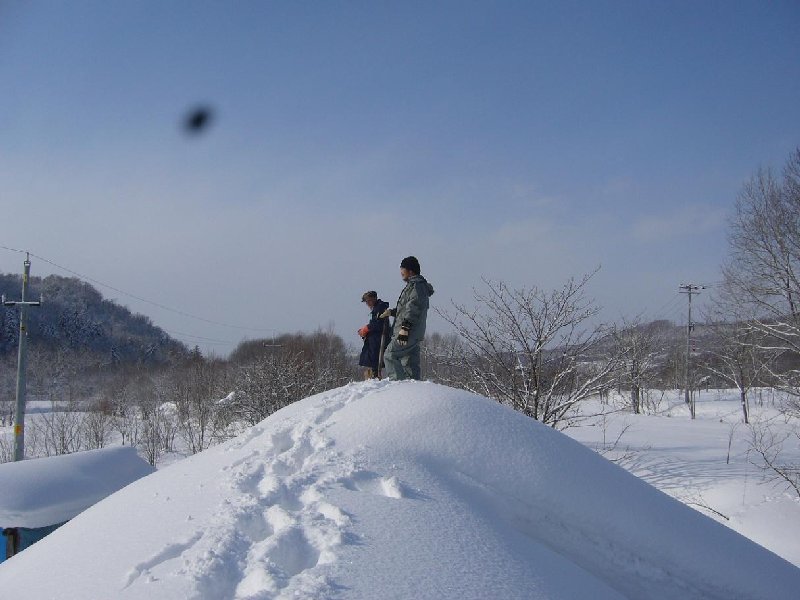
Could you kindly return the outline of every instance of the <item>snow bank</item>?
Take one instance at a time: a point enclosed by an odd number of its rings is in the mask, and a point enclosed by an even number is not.
[[[16,527],[35,528],[58,524],[71,519],[97,502],[140,478],[151,473],[155,470],[139,457],[134,449],[129,447],[114,447],[65,455],[0,464],[0,527]]]
[[[368,382],[351,385],[306,399],[278,412],[237,439],[155,473],[92,507],[43,541],[0,566],[0,588],[11,594],[24,590],[27,598],[195,598],[460,598],[549,599],[791,598],[800,585],[800,570],[743,537],[665,495],[571,439],[491,401],[439,385],[414,382]]]

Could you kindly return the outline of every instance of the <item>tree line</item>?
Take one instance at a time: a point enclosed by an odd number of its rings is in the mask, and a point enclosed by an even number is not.
[[[137,447],[154,466],[163,454],[180,450],[196,453],[232,437],[283,407],[310,395],[340,386],[358,377],[356,367],[343,340],[333,332],[320,330],[310,334],[289,334],[241,343],[228,359],[206,357],[197,349],[162,365],[133,364],[100,368],[89,359],[83,364],[71,353],[62,354],[63,361],[52,363],[45,369],[34,351],[32,374],[39,374],[30,380],[29,399],[51,404],[49,408],[32,410],[26,426],[26,456],[48,456],[104,447],[113,440]],[[11,369],[3,369],[3,379],[6,402],[0,404],[2,424],[10,424],[13,410]],[[11,438],[0,438],[0,463],[12,458]],[[49,376],[35,368],[38,363]]]

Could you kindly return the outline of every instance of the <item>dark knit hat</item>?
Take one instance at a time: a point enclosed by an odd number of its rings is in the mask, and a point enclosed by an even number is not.
[[[376,291],[366,291],[362,296],[361,302],[366,302],[368,298],[373,298],[377,300],[378,296]]]
[[[411,271],[417,274],[421,274],[421,270],[419,262],[416,257],[412,256],[408,256],[401,261],[400,267]]]

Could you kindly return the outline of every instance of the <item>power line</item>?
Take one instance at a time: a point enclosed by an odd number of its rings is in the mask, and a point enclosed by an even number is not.
[[[652,314],[658,316],[656,315],[662,314],[667,311],[670,306],[676,303],[681,297],[679,293],[675,292],[672,297],[669,298],[662,306],[655,310]]]
[[[241,326],[208,319],[180,310],[126,291],[58,264],[42,256],[33,253],[0,245],[0,248],[13,252],[27,254],[55,267],[86,281],[93,283],[139,301],[182,316],[215,325],[239,330],[263,332],[275,332],[275,328],[261,328]]]
[[[683,323],[685,319],[684,309],[682,305],[677,305],[672,308],[670,312],[665,315],[665,320],[678,324]]]
[[[161,328],[164,331],[173,335],[181,336],[192,339],[214,344],[227,345],[236,345],[240,342],[236,342],[227,340],[221,340],[199,336],[182,332]]]
[[[0,244],[0,249],[8,250],[9,251],[24,254],[26,254],[26,251],[21,250],[1,245]]]

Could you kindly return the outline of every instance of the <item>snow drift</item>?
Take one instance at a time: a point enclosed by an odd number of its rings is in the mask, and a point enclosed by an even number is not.
[[[44,540],[0,566],[0,587],[5,593],[38,599],[163,598],[460,598],[549,599],[791,598],[800,587],[800,570],[743,537],[660,492],[566,436],[484,398],[434,384],[414,382],[368,382],[351,385],[305,399],[269,417],[241,437],[148,476],[91,508]]]
[[[99,501],[136,480],[152,473],[154,469],[137,455],[135,449],[128,447],[112,447],[65,455],[0,464],[0,527],[17,527],[34,528],[63,523]]]

